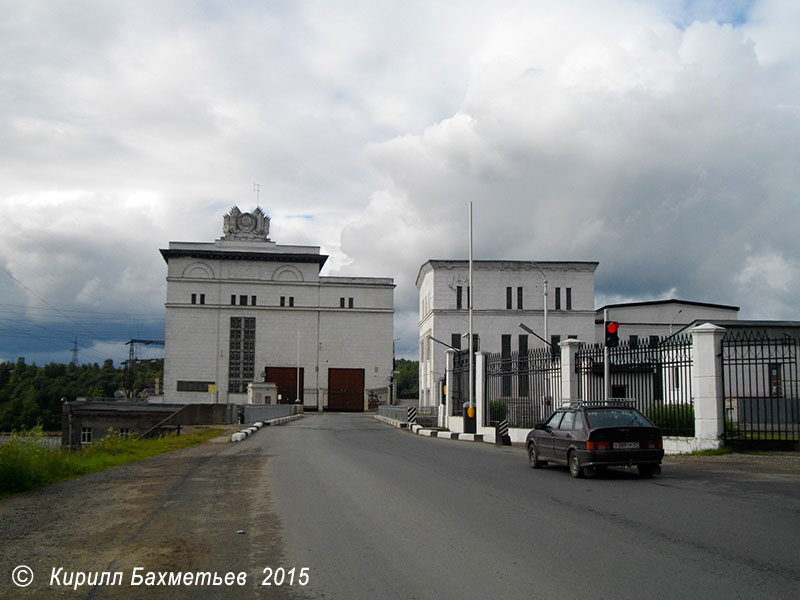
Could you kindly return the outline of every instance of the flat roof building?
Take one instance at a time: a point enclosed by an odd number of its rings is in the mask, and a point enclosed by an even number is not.
[[[372,277],[326,277],[319,274],[327,259],[316,246],[279,245],[268,238],[270,220],[259,207],[247,214],[235,207],[223,218],[223,237],[213,242],[172,242],[161,253],[168,266],[167,283],[164,384],[165,403],[247,403],[249,382],[275,383],[281,403],[299,403],[312,410],[363,410],[365,390],[388,387],[393,369],[393,279]]]

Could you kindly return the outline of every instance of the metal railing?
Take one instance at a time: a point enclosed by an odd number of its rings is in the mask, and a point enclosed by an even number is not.
[[[723,389],[726,440],[754,442],[800,442],[800,379],[799,373],[800,340],[787,335],[780,336],[759,332],[727,332],[721,343],[721,357],[723,372]]]
[[[531,428],[548,417],[554,408],[553,399],[561,397],[561,365],[558,356],[554,357],[549,349],[541,348],[522,353],[516,352],[508,354],[487,354],[486,359],[486,405],[484,413],[484,426],[494,426],[502,420],[507,420],[512,428]]]
[[[657,425],[665,436],[694,436],[694,411],[691,386],[692,349],[692,339],[690,335],[669,337],[643,345],[625,342],[610,350],[611,397],[632,399],[636,408]],[[588,401],[604,401],[604,347],[601,343],[582,348],[576,355],[576,369],[581,397]]]

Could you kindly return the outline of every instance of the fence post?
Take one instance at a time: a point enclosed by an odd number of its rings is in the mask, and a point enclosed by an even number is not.
[[[576,339],[568,339],[559,343],[561,351],[561,399],[566,401],[580,399],[580,390],[577,371],[576,373],[576,355],[583,342]],[[557,405],[557,401],[554,397],[554,409]]]
[[[476,405],[476,433],[480,433],[481,429],[484,425],[484,419],[486,396],[485,392],[486,380],[485,374],[486,370],[486,354],[478,351],[475,355],[475,393],[474,398]]]
[[[722,380],[723,374],[721,362],[718,358],[725,329],[710,323],[705,323],[692,329],[692,368],[691,381],[695,418],[695,438],[696,450],[715,449],[723,447],[724,427],[723,392]]]

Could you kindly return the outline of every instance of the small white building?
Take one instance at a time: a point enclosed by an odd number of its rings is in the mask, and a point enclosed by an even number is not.
[[[307,409],[330,410],[364,410],[365,390],[388,388],[393,369],[393,298],[395,285],[391,278],[319,276],[327,258],[318,247],[279,245],[269,239],[269,219],[260,208],[245,214],[235,207],[224,218],[223,237],[213,242],[172,242],[161,253],[168,266],[167,285],[164,382],[165,403],[247,403],[249,382],[274,383],[282,403],[302,403]]]
[[[650,345],[657,340],[674,334],[696,321],[737,320],[740,307],[674,299],[661,300],[612,304],[597,309],[595,338],[598,343],[603,343],[605,338],[604,325],[604,315],[607,311],[609,321],[616,321],[620,324],[619,335],[620,342],[626,342],[632,345]]]
[[[476,348],[483,352],[522,352],[545,345],[544,338],[545,278],[547,282],[547,340],[557,349],[559,342],[572,337],[591,342],[595,337],[594,276],[598,262],[513,261],[507,260],[473,260],[473,331]],[[469,324],[468,307],[472,299],[469,287],[469,263],[465,260],[430,260],[421,265],[416,282],[419,293],[419,406],[435,406],[441,401],[439,382],[445,378],[445,348],[439,342],[455,348],[467,348]],[[521,322],[537,334],[532,335],[520,328]]]

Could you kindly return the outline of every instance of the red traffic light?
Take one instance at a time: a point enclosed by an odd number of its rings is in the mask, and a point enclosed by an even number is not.
[[[617,347],[619,344],[618,329],[619,331],[619,323],[614,321],[610,322],[607,322],[605,326],[606,329],[605,334],[605,345],[608,347]]]

